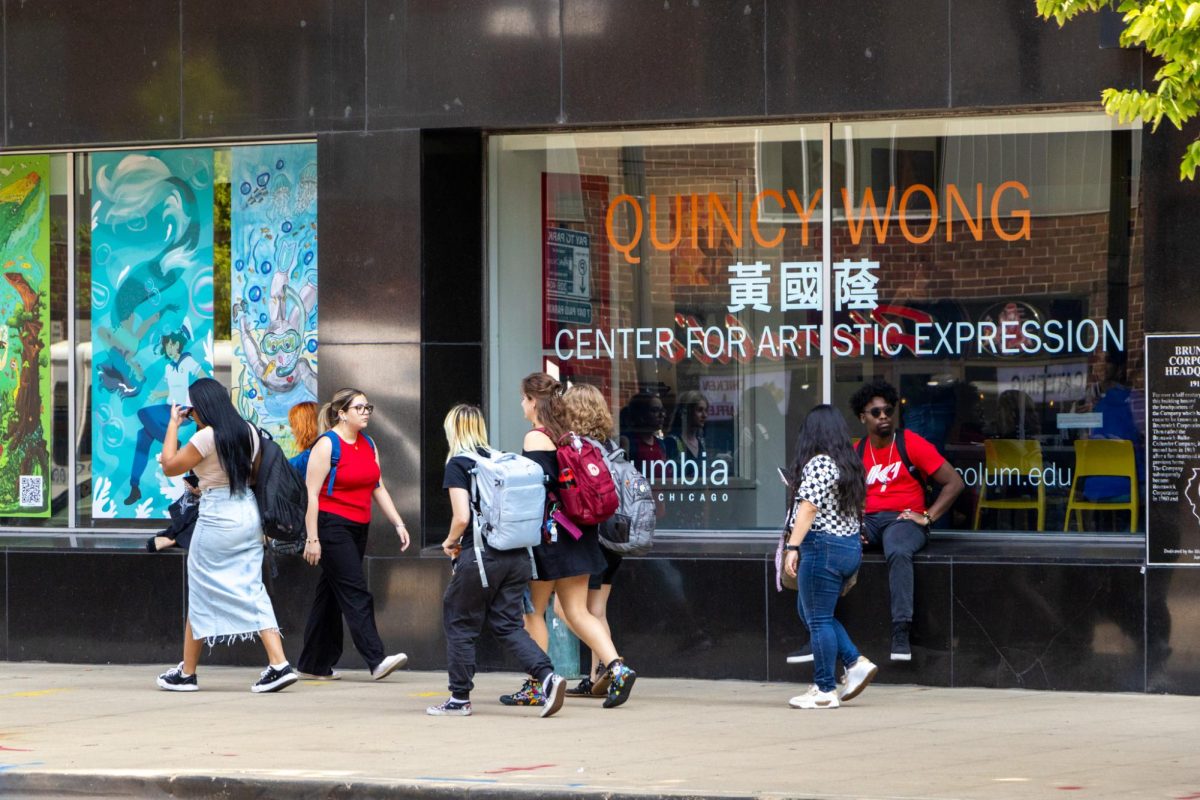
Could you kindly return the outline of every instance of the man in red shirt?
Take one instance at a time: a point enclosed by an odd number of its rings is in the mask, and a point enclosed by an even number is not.
[[[911,661],[909,636],[913,617],[913,577],[912,556],[927,545],[929,525],[947,513],[964,487],[963,479],[932,444],[914,432],[899,429],[899,396],[895,388],[885,381],[875,380],[861,387],[851,398],[850,407],[865,427],[866,437],[858,446],[866,475],[867,491],[862,535],[865,546],[882,548],[888,564],[892,625],[891,660]],[[941,486],[934,502],[927,507],[925,483],[930,478]]]

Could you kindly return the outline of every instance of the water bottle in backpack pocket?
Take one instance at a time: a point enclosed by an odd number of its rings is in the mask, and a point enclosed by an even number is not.
[[[599,525],[618,511],[619,501],[613,476],[607,465],[604,446],[596,440],[569,432],[558,441],[557,459],[560,470],[559,488],[555,491],[562,510],[577,525]]]

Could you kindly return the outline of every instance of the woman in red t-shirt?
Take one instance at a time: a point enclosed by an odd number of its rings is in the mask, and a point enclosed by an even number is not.
[[[313,444],[307,468],[306,482],[308,490],[307,534],[304,558],[311,565],[321,564],[322,572],[306,627],[303,648],[298,664],[301,673],[317,679],[333,680],[341,677],[332,670],[342,655],[342,617],[346,620],[355,645],[377,681],[408,662],[405,653],[386,655],[376,626],[373,598],[368,589],[363,568],[373,500],[378,503],[399,534],[402,551],[411,543],[405,526],[382,482],[379,457],[373,442],[364,432],[375,408],[358,389],[342,388],[322,410],[321,420],[330,429]],[[333,465],[333,436],[337,441],[340,456]]]

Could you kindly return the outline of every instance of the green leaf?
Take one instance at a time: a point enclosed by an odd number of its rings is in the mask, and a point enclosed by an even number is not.
[[[1196,24],[1200,19],[1200,2],[1192,2],[1187,7],[1185,11],[1183,20],[1180,27],[1184,29],[1188,28]]]

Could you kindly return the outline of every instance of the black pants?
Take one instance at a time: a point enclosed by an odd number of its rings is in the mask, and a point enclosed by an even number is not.
[[[342,619],[344,615],[356,648],[372,671],[383,659],[386,654],[376,626],[373,598],[368,589],[363,569],[369,524],[352,521],[338,515],[323,511],[318,513],[318,536],[321,546],[321,574],[305,632],[304,643],[298,666],[301,672],[317,675],[328,675],[341,657],[343,650],[343,634]]]
[[[529,553],[523,549],[503,551],[484,548],[482,553],[489,586],[482,586],[474,549],[464,548],[443,598],[443,622],[446,639],[450,691],[459,698],[468,698],[473,686],[477,640],[485,625],[503,644],[526,672],[542,681],[554,670],[552,662],[525,630],[523,619],[523,596],[532,575]]]
[[[912,556],[925,547],[928,541],[927,529],[912,521],[898,519],[898,512],[879,512],[865,515],[863,530],[868,546],[882,548],[888,565],[889,583],[891,602],[891,616],[893,622],[911,622],[913,617],[913,600],[914,586]]]

